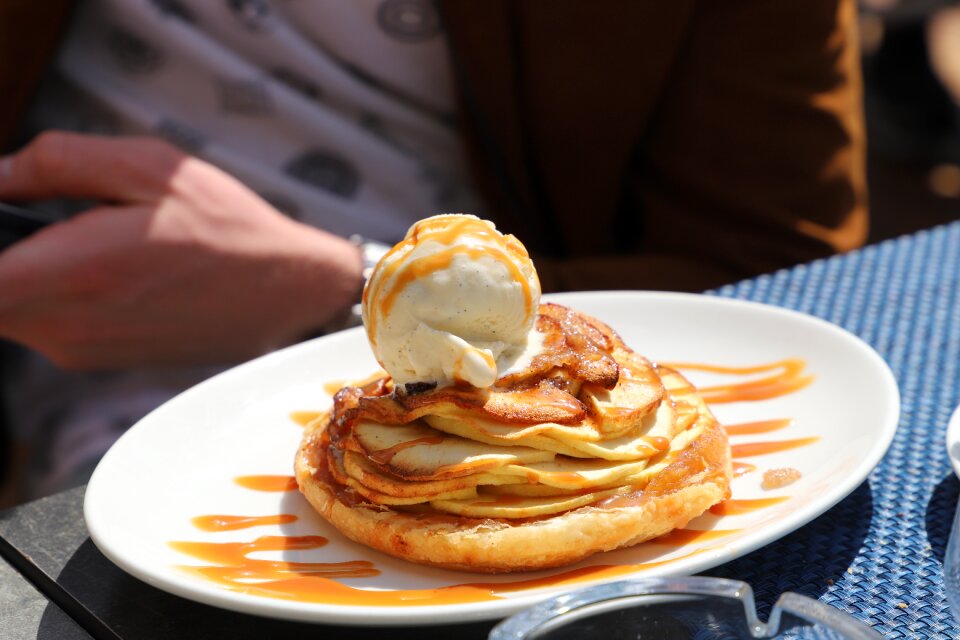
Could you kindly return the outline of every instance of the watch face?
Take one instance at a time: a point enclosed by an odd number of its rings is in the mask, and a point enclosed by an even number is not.
[[[363,242],[362,247],[365,259],[369,259],[375,262],[379,262],[379,260],[392,248],[388,245],[380,242],[367,240]]]
[[[380,242],[363,239],[360,239],[359,244],[362,253],[364,270],[364,279],[370,278],[370,272],[390,249],[390,246]]]

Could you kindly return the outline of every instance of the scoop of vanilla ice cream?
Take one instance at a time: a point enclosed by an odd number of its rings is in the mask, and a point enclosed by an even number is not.
[[[396,383],[436,382],[440,387],[461,382],[477,387],[490,387],[503,372],[518,368],[535,354],[541,341],[534,327],[541,294],[538,276],[525,248],[514,236],[501,234],[492,223],[470,215],[449,214],[427,218],[412,225],[405,238],[379,261],[365,287],[362,307],[364,323],[375,356]]]

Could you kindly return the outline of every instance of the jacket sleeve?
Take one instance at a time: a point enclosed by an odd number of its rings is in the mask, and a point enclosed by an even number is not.
[[[689,31],[630,170],[627,189],[638,243],[623,254],[538,263],[547,290],[615,288],[701,289],[854,248],[864,243],[867,230],[865,147],[855,3],[851,0],[741,0],[700,3],[691,19]]]
[[[74,3],[70,0],[0,0],[0,104],[0,152],[9,150],[13,142],[12,137],[56,49]]]

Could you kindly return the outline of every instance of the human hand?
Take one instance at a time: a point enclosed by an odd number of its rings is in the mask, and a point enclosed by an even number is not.
[[[297,340],[345,311],[361,286],[361,259],[357,248],[345,240],[287,218],[226,173],[161,141],[147,138],[112,138],[57,132],[44,133],[19,152],[0,161],[0,199],[24,200],[66,196],[101,200],[105,204],[46,228],[0,253],[0,336],[34,348],[65,369],[98,370],[146,366],[224,363],[248,358]]]

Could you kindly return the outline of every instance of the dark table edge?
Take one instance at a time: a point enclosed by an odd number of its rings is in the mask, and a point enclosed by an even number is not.
[[[42,594],[59,607],[90,635],[98,640],[123,640],[111,628],[77,600],[70,595],[64,588],[4,539],[0,536],[0,556],[5,560]]]

